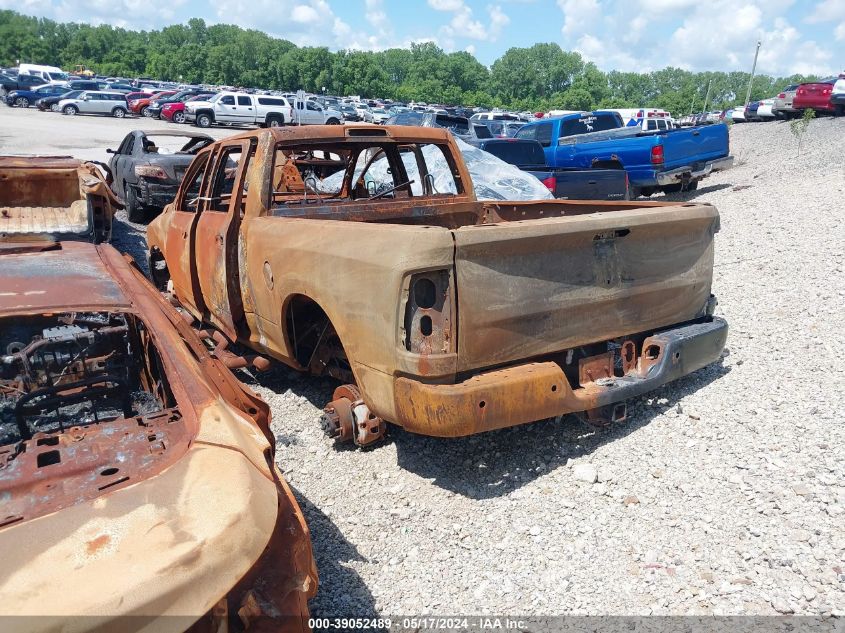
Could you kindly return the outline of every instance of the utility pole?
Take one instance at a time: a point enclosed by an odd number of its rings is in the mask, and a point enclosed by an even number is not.
[[[704,101],[704,105],[702,111],[703,113],[707,113],[707,106],[709,99],[710,92],[712,80],[711,78],[708,82],[708,84]]]
[[[747,91],[745,102],[745,106],[747,106],[750,100],[751,93],[753,80],[756,69],[756,66],[759,52],[761,45],[761,40],[757,40],[757,44],[752,69]]]

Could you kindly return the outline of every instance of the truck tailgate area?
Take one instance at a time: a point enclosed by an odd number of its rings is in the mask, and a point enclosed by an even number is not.
[[[673,130],[663,136],[664,156],[664,168],[668,170],[680,167],[686,167],[728,156],[729,150],[728,130],[725,124],[715,124]]]
[[[617,210],[536,220],[463,227],[454,230],[458,309],[458,371],[467,371],[539,357],[583,345],[689,321],[703,315],[710,295],[713,259],[713,237],[719,226],[718,213],[711,205],[667,205]]]

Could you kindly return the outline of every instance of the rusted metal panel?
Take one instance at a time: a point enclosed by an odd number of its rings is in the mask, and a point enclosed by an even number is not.
[[[81,161],[70,157],[23,157],[0,156],[0,240],[16,235],[36,236],[49,235],[64,239],[80,239],[100,242],[109,240],[114,211],[122,205],[111,191],[105,178],[94,163]]]
[[[579,362],[579,385],[583,385],[603,379],[608,379],[614,377],[614,354],[609,351],[605,353],[582,359]]]
[[[711,322],[685,326],[646,338],[640,362],[625,375],[600,378],[573,387],[559,363],[553,362],[528,363],[477,374],[458,384],[428,384],[402,377],[395,379],[396,408],[400,422],[407,430],[427,435],[455,437],[512,426],[565,414],[599,409],[641,394],[717,360],[724,346],[727,334],[727,323],[720,318]],[[654,345],[660,345],[661,352],[656,359],[646,359],[647,350]],[[586,365],[598,365],[608,359],[594,359]]]
[[[0,518],[0,528],[15,522],[29,520],[99,496],[105,491],[125,487],[159,472],[179,459],[187,449],[190,438],[178,410],[174,409],[145,416],[110,421],[107,425],[74,428],[59,434],[39,433],[30,440],[0,448],[0,495],[4,500]]]
[[[621,210],[610,214],[595,213],[497,225],[480,230],[468,226],[455,231],[457,288],[460,304],[458,342],[459,371],[470,370],[512,362],[688,321],[704,316],[711,289],[713,257],[713,240],[718,214],[711,205]]]
[[[186,629],[194,621],[201,627],[207,614],[226,596],[226,611],[260,629],[307,631],[307,601],[316,591],[317,576],[307,527],[295,499],[272,461],[275,443],[269,428],[269,407],[234,378],[221,361],[212,356],[187,323],[132,265],[111,247],[77,243],[40,242],[0,249],[0,316],[17,329],[33,320],[49,324],[67,311],[69,324],[84,310],[124,316],[134,327],[99,329],[95,335],[75,326],[47,329],[36,344],[5,349],[0,363],[7,371],[22,356],[43,348],[42,340],[80,335],[91,341],[105,341],[110,334],[127,335],[142,354],[134,365],[141,387],[166,404],[158,413],[111,417],[44,430],[0,449],[0,495],[6,500],[0,515],[0,547],[5,553],[6,576],[0,588],[0,615],[40,615],[34,629],[52,630],[62,618],[72,614],[83,624],[125,631],[131,616],[181,616]],[[85,386],[77,378],[107,368],[110,357],[62,360],[58,351],[36,362],[51,362],[58,373],[54,393],[72,395]],[[18,396],[0,372],[0,399]],[[36,383],[48,381],[36,372]]]
[[[0,248],[0,314],[92,307],[101,306],[128,307],[129,300],[111,274],[108,267],[101,259],[100,252],[84,243],[69,242],[55,243],[34,243],[31,248],[26,248],[26,242],[16,242],[18,254],[11,253],[8,249]]]

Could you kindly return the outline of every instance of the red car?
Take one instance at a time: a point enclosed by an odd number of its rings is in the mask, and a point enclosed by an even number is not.
[[[160,117],[172,122],[179,123],[185,123],[185,117],[184,111],[185,107],[185,103],[184,100],[179,102],[165,103],[162,107]],[[185,101],[204,100],[208,98],[212,95],[210,94],[199,94],[188,99]]]
[[[804,83],[799,85],[793,100],[793,108],[800,112],[807,108],[825,112],[834,112],[834,107],[831,103],[831,97],[833,85],[837,79],[831,79],[820,82],[812,82]]]
[[[159,97],[172,95],[176,93],[176,91],[160,91],[140,97],[131,100],[127,99],[129,108],[132,113],[137,114],[144,115],[147,107],[151,100]]]

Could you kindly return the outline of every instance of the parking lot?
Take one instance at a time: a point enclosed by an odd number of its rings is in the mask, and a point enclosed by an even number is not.
[[[714,203],[721,213],[713,289],[731,329],[723,360],[631,403],[627,422],[597,432],[570,416],[454,441],[417,436],[392,428],[388,441],[370,450],[336,449],[319,427],[319,414],[335,386],[279,367],[255,377],[242,375],[272,406],[280,467],[296,493],[311,529],[321,586],[311,606],[314,617],[465,613],[574,614],[845,614],[845,432],[840,417],[845,404],[845,334],[841,325],[845,292],[845,229],[842,221],[845,169],[841,146],[845,120],[826,118],[811,123],[800,158],[788,123],[744,124],[731,127],[731,151],[738,160],[734,169],[710,176],[697,191],[673,197]],[[1,107],[0,154],[64,154],[104,161],[130,129],[173,128],[161,121],[61,115]],[[120,213],[114,245],[144,261],[143,227],[128,224]],[[207,130],[218,139],[234,133],[230,128]]]

